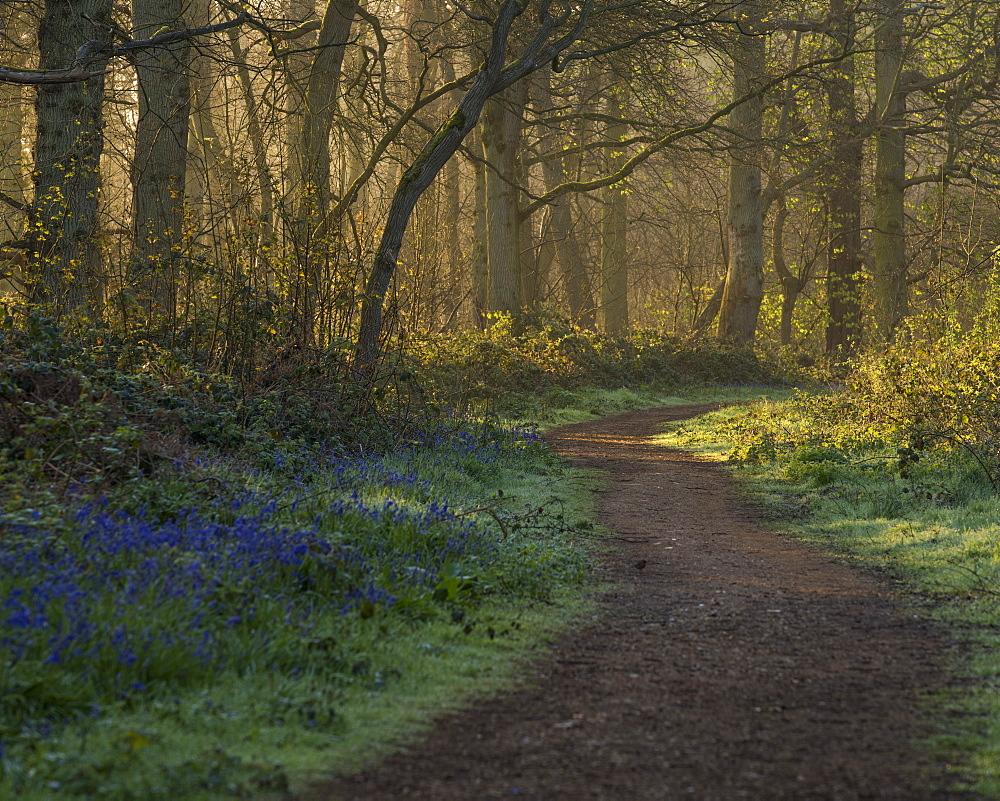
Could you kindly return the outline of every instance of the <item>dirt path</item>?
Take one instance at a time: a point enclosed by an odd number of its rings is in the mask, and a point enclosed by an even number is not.
[[[608,471],[599,511],[603,522],[619,533],[617,550],[602,560],[598,573],[625,588],[604,598],[594,624],[565,635],[538,668],[533,684],[441,721],[429,736],[371,772],[326,783],[310,799],[489,799],[698,799],[704,801],[743,799],[899,799],[903,801],[973,797],[942,789],[949,779],[943,766],[923,764],[907,742],[923,733],[916,713],[920,694],[943,683],[935,658],[947,645],[933,631],[898,609],[887,589],[791,538],[761,529],[735,495],[723,470],[685,454],[646,444],[662,423],[705,411],[708,407],[682,407],[638,412],[558,429],[546,440],[575,465]]]

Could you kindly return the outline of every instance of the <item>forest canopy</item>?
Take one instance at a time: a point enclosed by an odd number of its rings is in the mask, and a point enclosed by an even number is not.
[[[228,363],[235,339],[259,352],[240,361],[258,364],[278,343],[323,348],[350,342],[364,362],[390,337],[419,337],[543,312],[614,335],[637,327],[838,356],[892,340],[907,321],[945,307],[968,319],[992,273],[996,210],[997,9],[993,3],[722,2],[408,2],[259,3],[91,0],[84,3],[4,3],[0,49],[0,212],[6,295],[12,308],[45,307],[59,320],[89,320],[136,337],[181,343],[214,365]]]

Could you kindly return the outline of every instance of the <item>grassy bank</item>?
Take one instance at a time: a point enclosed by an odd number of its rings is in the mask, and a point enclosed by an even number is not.
[[[828,396],[801,395],[796,399],[731,407],[693,421],[674,424],[658,439],[665,445],[686,448],[729,463],[745,488],[769,511],[777,525],[888,579],[911,601],[914,613],[937,621],[963,646],[943,656],[961,686],[931,699],[928,712],[939,733],[929,745],[939,758],[967,774],[969,787],[989,797],[1000,797],[1000,639],[1000,502],[986,461],[953,441],[919,432],[898,417],[866,423],[851,393]]]
[[[48,320],[3,321],[0,383],[0,798],[221,798],[282,791],[311,775],[355,766],[426,721],[428,715],[513,678],[517,661],[583,608],[587,568],[586,540],[593,534],[585,479],[577,479],[543,447],[533,429],[462,416],[420,401],[403,371],[388,371],[361,382],[337,353],[288,353],[244,378],[218,373],[183,354],[144,342],[69,334]]]
[[[59,794],[112,798],[217,797],[285,787],[312,771],[343,769],[417,725],[428,707],[448,707],[507,678],[517,658],[578,610],[586,572],[587,500],[572,476],[525,430],[451,426],[417,434],[406,446],[384,455],[349,457],[284,448],[269,470],[178,463],[176,481],[186,484],[185,473],[226,470],[226,488],[243,487],[194,507],[140,506],[129,511],[104,499],[41,522],[6,522],[1,547],[4,664],[2,796],[47,799]]]

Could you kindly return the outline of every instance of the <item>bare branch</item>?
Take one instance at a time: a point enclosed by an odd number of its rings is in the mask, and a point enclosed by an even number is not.
[[[851,53],[842,53],[835,56],[813,60],[765,83],[752,93],[733,100],[717,110],[701,123],[671,132],[653,142],[628,159],[619,170],[603,177],[586,181],[568,181],[553,188],[525,207],[521,213],[523,220],[559,196],[572,192],[585,192],[613,185],[629,177],[637,167],[654,155],[680,139],[702,133],[715,126],[716,122],[727,115],[739,106],[757,96],[762,95],[790,78],[816,67],[839,62]]]
[[[314,28],[310,21],[290,30],[275,30],[254,19],[247,12],[240,12],[233,19],[216,24],[195,28],[164,32],[147,39],[126,41],[117,45],[98,40],[91,40],[81,46],[72,65],[64,69],[48,70],[23,70],[0,66],[0,82],[24,85],[44,85],[80,82],[111,72],[110,68],[103,66],[107,61],[119,57],[126,57],[137,51],[166,47],[247,24],[266,31],[278,38],[295,38]]]

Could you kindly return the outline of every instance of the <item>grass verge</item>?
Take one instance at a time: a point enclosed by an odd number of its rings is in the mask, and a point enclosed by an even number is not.
[[[728,463],[744,487],[771,514],[779,526],[865,569],[890,577],[912,603],[914,613],[933,619],[950,632],[959,646],[945,657],[960,687],[942,692],[929,700],[928,715],[938,733],[926,746],[942,761],[953,765],[967,777],[967,788],[991,798],[1000,798],[1000,612],[1000,500],[982,467],[961,448],[921,446],[917,458],[907,431],[867,430],[846,417],[836,424],[821,409],[836,401],[812,395],[731,407],[692,420],[671,425],[657,441]]]
[[[227,462],[175,465],[177,489],[160,473],[155,506],[139,503],[129,510],[95,502],[33,528],[22,508],[0,540],[3,671],[0,797],[26,799],[66,797],[133,799],[238,797],[284,792],[314,775],[357,767],[415,730],[433,710],[442,711],[515,678],[519,664],[553,632],[585,608],[586,539],[592,536],[586,480],[572,474],[527,431],[491,426],[452,425],[415,432],[407,445],[383,455],[345,457],[288,446],[267,470]],[[190,471],[216,487],[243,487],[196,508],[179,507]]]
[[[734,386],[715,386],[694,386],[666,389],[653,386],[612,388],[588,387],[577,389],[556,389],[524,398],[518,412],[520,422],[534,426],[541,430],[640,409],[703,403],[743,403],[763,398],[786,398],[791,396],[792,390],[761,385]]]

